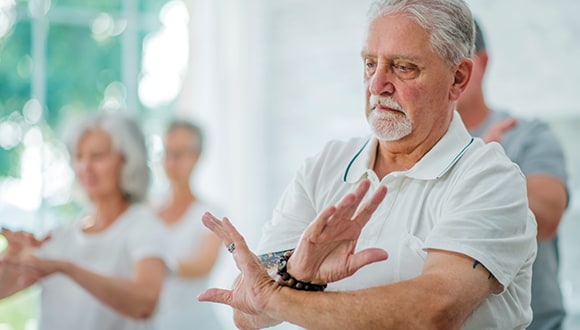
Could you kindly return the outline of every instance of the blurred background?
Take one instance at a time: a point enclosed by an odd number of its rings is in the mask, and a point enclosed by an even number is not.
[[[92,111],[103,109],[126,111],[138,117],[147,135],[153,179],[151,198],[164,194],[166,186],[161,167],[163,128],[175,116],[194,119],[205,128],[207,143],[203,159],[192,180],[198,194],[222,206],[247,238],[251,246],[256,246],[260,227],[304,158],[318,152],[328,139],[367,134],[360,54],[369,0],[243,0],[0,0],[0,226],[30,230],[41,236],[59,224],[77,219],[84,205],[77,195],[69,156],[62,140],[70,123]],[[560,229],[561,259],[561,279],[568,312],[567,329],[580,329],[580,250],[576,239],[580,234],[580,115],[580,20],[580,2],[573,0],[469,0],[470,5],[486,36],[490,58],[486,87],[491,106],[525,117],[537,117],[549,122],[563,143],[569,161],[571,201]],[[0,330],[36,329],[37,291],[33,288],[0,302]],[[234,269],[227,257],[217,265],[222,269]],[[215,278],[215,284],[228,285],[229,278]]]

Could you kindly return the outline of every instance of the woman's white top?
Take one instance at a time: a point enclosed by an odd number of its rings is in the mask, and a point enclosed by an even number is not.
[[[37,251],[37,256],[42,258],[66,260],[86,269],[100,274],[117,277],[130,278],[133,274],[135,263],[147,258],[163,258],[166,247],[166,238],[163,227],[151,208],[141,205],[132,205],[112,224],[104,231],[97,233],[85,233],[82,229],[83,224],[79,222],[58,228],[51,234],[52,238]],[[153,320],[137,321],[122,315],[100,302],[70,278],[62,274],[54,274],[40,281],[41,291],[41,305],[40,330],[49,330],[81,329],[86,330],[130,330],[153,329]]]
[[[208,276],[192,279],[182,278],[176,275],[178,262],[193,257],[201,248],[203,237],[211,232],[202,224],[201,217],[206,211],[210,211],[217,216],[216,211],[203,202],[194,202],[188,209],[180,220],[175,223],[165,226],[168,234],[168,241],[167,258],[171,269],[165,281],[155,320],[156,329],[163,330],[196,329],[221,329],[211,303],[199,302],[197,298],[199,294],[209,288],[208,283]]]

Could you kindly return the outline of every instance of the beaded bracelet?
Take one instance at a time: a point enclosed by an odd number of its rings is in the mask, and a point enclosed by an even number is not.
[[[287,272],[287,264],[290,257],[293,251],[288,251],[281,256],[278,262],[277,271],[278,277],[276,282],[280,285],[289,287],[293,289],[307,291],[323,291],[327,286],[327,284],[314,284],[309,282],[305,282],[298,280],[292,276]]]

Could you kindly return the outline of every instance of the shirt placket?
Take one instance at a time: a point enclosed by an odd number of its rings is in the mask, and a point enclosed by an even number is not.
[[[366,244],[375,244],[380,240],[383,229],[391,220],[389,216],[396,203],[403,177],[398,175],[388,175],[380,181],[379,180],[374,172],[369,170],[367,176],[371,182],[371,186],[365,200],[371,197],[381,185],[387,185],[387,193],[384,199],[377,208],[372,217],[363,230],[361,237],[365,237]]]

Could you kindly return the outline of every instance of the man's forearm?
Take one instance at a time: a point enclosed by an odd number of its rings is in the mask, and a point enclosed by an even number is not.
[[[266,307],[265,314],[272,318],[287,321],[311,329],[459,329],[471,313],[493,292],[499,292],[501,285],[482,264],[466,256],[445,251],[429,250],[422,275],[409,280],[355,291],[335,292],[314,292],[300,291],[284,287],[274,292]]]
[[[271,317],[281,319],[308,329],[447,329],[455,329],[460,327],[471,312],[470,306],[459,306],[451,300],[446,300],[444,292],[436,289],[430,284],[420,280],[409,281],[357,291],[345,292],[313,292],[299,291],[288,288],[283,288],[275,299],[267,313]]]

